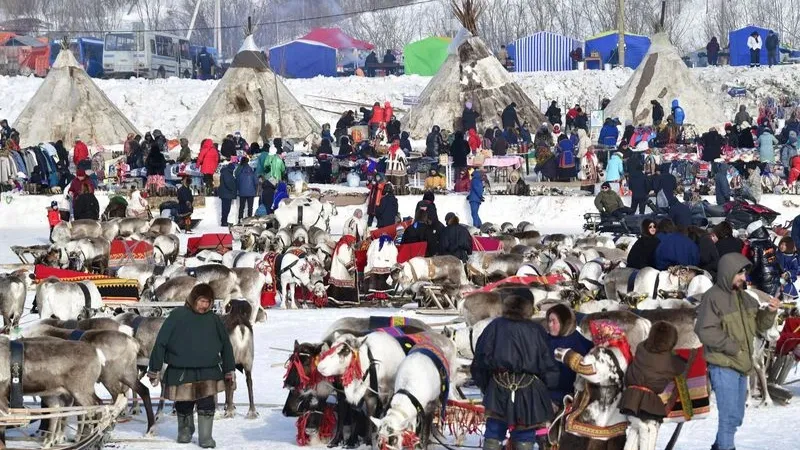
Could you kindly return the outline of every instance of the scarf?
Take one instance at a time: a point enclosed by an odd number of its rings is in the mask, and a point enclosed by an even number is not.
[[[611,348],[616,347],[624,356],[628,365],[632,360],[632,355],[629,344],[625,332],[616,323],[606,320],[595,320],[590,323],[590,328],[593,342],[595,346],[602,346]]]

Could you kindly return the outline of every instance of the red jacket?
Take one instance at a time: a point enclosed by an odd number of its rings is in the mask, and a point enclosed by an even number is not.
[[[81,141],[77,141],[74,148],[73,153],[73,162],[77,167],[78,162],[82,161],[89,158],[89,151],[87,145]]]
[[[202,142],[199,155],[196,163],[200,166],[201,173],[205,175],[213,175],[218,167],[220,157],[218,151],[214,148],[213,143],[210,139],[206,139]]]
[[[373,106],[373,113],[371,118],[368,124],[378,123],[378,124],[386,122],[385,111],[383,107],[377,106]]]
[[[60,211],[58,209],[48,208],[48,222],[50,226],[50,227],[54,227],[60,223],[61,221]]]
[[[471,185],[470,175],[460,177],[455,183],[454,186],[454,192],[469,192]]]
[[[73,201],[81,194],[84,185],[88,186],[90,194],[94,192],[94,188],[91,182],[87,176],[82,180],[76,177],[71,181],[68,191],[71,194]]]
[[[390,121],[393,115],[393,107],[390,105],[392,104],[388,101],[384,103],[384,121],[386,122]]]
[[[788,184],[791,185],[795,183],[800,177],[800,156],[796,156],[791,159],[791,168],[789,172]]]
[[[481,147],[482,140],[480,136],[479,136],[474,128],[471,128],[468,133],[468,144],[471,150],[474,152]]]

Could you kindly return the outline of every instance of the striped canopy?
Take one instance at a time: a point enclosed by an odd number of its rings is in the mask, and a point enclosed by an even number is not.
[[[507,48],[509,55],[515,62],[515,71],[520,72],[547,71],[561,71],[572,70],[572,62],[568,54],[577,47],[582,47],[583,43],[577,39],[545,31],[541,31],[532,35],[521,38],[509,44]]]

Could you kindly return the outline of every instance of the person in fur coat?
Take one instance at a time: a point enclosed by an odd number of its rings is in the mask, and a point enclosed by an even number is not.
[[[528,290],[519,289],[509,293],[503,300],[502,315],[491,322],[477,340],[471,373],[473,379],[482,392],[486,415],[486,423],[483,450],[500,450],[507,431],[511,426],[511,438],[514,450],[532,450],[535,442],[536,430],[552,420],[554,415],[548,391],[558,385],[559,371],[547,344],[546,332],[542,326],[530,320],[534,310],[534,299]]]
[[[637,346],[636,355],[625,376],[625,387],[620,402],[620,412],[628,416],[629,424],[626,434],[626,443],[625,450],[655,450],[659,427],[666,414],[666,407],[659,395],[674,378],[684,372],[687,362],[672,353],[678,339],[677,328],[668,322],[658,321],[653,324],[646,340]]]

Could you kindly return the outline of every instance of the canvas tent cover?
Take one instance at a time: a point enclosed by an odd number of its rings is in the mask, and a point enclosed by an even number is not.
[[[584,56],[588,58],[595,50],[599,53],[603,63],[609,63],[617,48],[618,38],[618,34],[616,30],[612,30],[588,38],[585,43]],[[650,39],[645,36],[630,34],[625,33],[625,66],[631,68],[636,69],[644,58],[647,53],[650,46]]]
[[[129,133],[140,134],[134,126],[97,86],[79,64],[71,51],[61,51],[44,81],[20,114],[13,126],[20,134],[22,146],[35,145],[39,143],[61,140],[68,145],[78,138],[96,144],[122,144]]]
[[[634,125],[642,123],[651,124],[651,100],[658,100],[668,113],[673,99],[678,99],[681,106],[685,110],[687,124],[694,124],[700,132],[707,131],[709,127],[722,125],[726,120],[720,100],[703,87],[695,75],[686,65],[670,42],[665,34],[658,34],[653,37],[653,42],[642,63],[605,109],[605,117],[618,117],[623,121],[632,120]]]
[[[183,135],[190,143],[197,144],[207,138],[218,140],[235,131],[240,131],[243,137],[250,142],[260,137],[263,140],[278,137],[293,139],[303,139],[313,132],[321,133],[321,128],[274,73],[268,67],[263,54],[254,43],[252,35],[246,37],[242,46],[232,63],[207,100],[184,131]]]
[[[730,57],[729,64],[732,66],[745,66],[750,64],[750,50],[747,45],[747,41],[749,37],[754,31],[759,33],[762,41],[762,47],[760,53],[760,63],[765,66],[768,62],[766,46],[767,33],[771,30],[753,25],[749,25],[740,29],[729,32],[729,47]]]
[[[361,50],[372,50],[374,45],[351,37],[338,28],[314,28],[307,34],[299,39],[318,42],[325,44],[338,50],[353,48]]]
[[[312,78],[316,76],[336,76],[337,54],[335,49],[325,44],[313,41],[295,40],[269,49],[269,60],[272,71],[283,77],[296,78]]]
[[[461,128],[461,118],[465,103],[469,100],[477,112],[482,113],[476,124],[480,133],[488,127],[500,126],[500,114],[504,108],[514,101],[517,105],[517,111],[520,121],[527,121],[531,123],[543,123],[544,116],[502,65],[479,37],[472,37],[468,31],[463,29],[450,44],[448,58],[420,95],[418,103],[400,120],[414,139],[424,139],[435,124],[446,130],[456,130]]]
[[[568,53],[578,47],[582,47],[583,43],[579,40],[551,32],[542,31],[519,39],[511,43],[507,47],[508,54],[515,61],[515,71],[520,72],[545,71],[560,71],[573,70],[572,61]]]
[[[448,56],[448,48],[452,40],[451,38],[445,37],[432,36],[421,40],[407,44],[403,50],[405,74],[413,74],[425,76],[432,76],[436,74]]]

